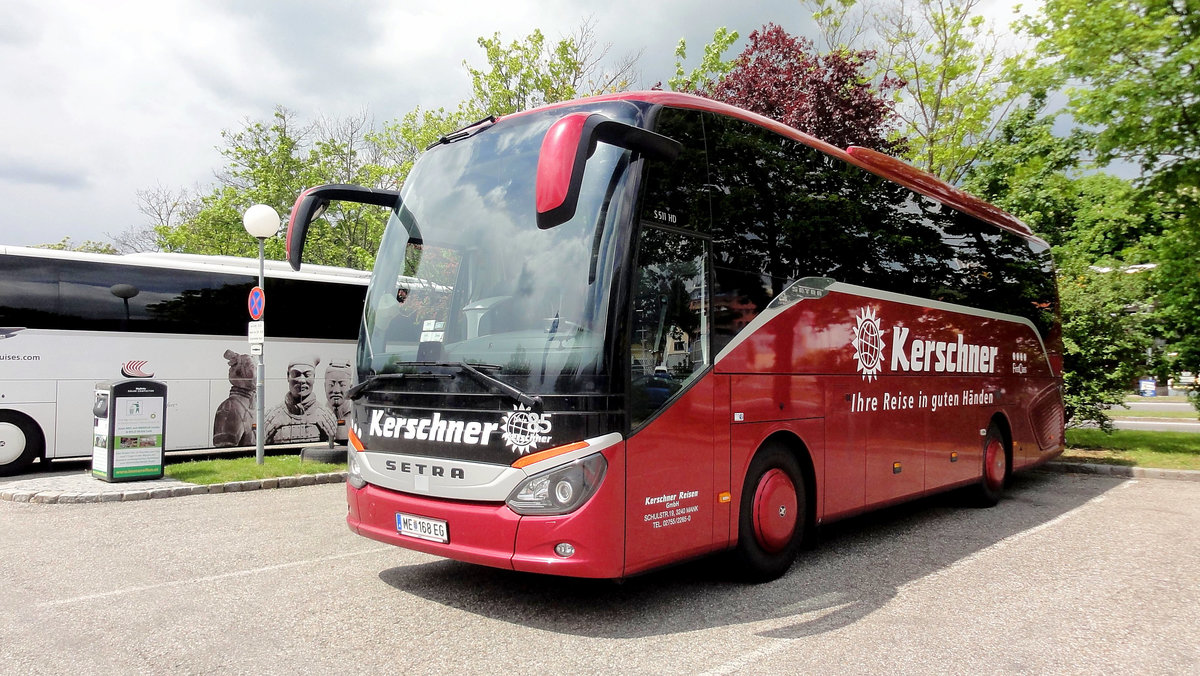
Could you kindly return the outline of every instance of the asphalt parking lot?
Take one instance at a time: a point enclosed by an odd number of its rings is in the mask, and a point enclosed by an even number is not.
[[[330,485],[121,503],[65,504],[0,503],[0,673],[188,673],[235,672],[532,673],[805,673],[1053,672],[1194,673],[1200,669],[1200,486],[1197,482],[1035,473],[1019,477],[1004,501],[994,509],[969,509],[954,495],[931,498],[826,527],[818,543],[779,581],[752,587],[733,581],[719,557],[686,564],[618,584],[531,576],[451,562],[363,540],[345,529],[343,487]]]

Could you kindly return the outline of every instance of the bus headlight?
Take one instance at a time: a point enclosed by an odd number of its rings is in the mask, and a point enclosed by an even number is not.
[[[358,452],[349,446],[347,453],[347,482],[356,489],[360,489],[368,485],[361,473],[360,460],[358,456]]]
[[[513,511],[522,515],[558,515],[568,513],[578,508],[594,494],[604,477],[608,465],[602,454],[597,453],[559,467],[536,474],[523,482],[511,493],[506,502]]]

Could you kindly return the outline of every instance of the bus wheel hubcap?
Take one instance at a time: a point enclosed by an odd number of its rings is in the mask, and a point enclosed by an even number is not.
[[[753,510],[753,524],[756,538],[760,546],[768,552],[775,553],[783,550],[791,540],[796,526],[798,510],[796,490],[792,481],[785,471],[775,468],[765,473],[759,480],[754,497]]]
[[[986,481],[989,487],[993,490],[998,490],[1002,487],[1005,471],[1005,455],[1003,447],[998,440],[993,439],[989,443],[985,451],[985,465]]]
[[[25,435],[18,426],[7,422],[0,422],[0,464],[7,464],[14,461],[21,456],[25,449],[26,444]]]

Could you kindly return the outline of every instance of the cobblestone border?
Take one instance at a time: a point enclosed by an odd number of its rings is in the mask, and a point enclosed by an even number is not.
[[[1061,473],[1072,473],[1098,475],[1128,478],[1151,478],[1200,482],[1200,471],[1194,470],[1181,470],[1133,467],[1115,465],[1093,464],[1065,462],[1050,462],[1040,467],[1042,470]]]
[[[347,472],[327,473],[252,480],[206,485],[187,485],[141,489],[130,483],[129,489],[121,491],[85,492],[53,490],[11,489],[0,490],[0,500],[25,503],[48,504],[70,504],[112,502],[126,502],[193,495],[218,494],[336,483],[345,481]]]

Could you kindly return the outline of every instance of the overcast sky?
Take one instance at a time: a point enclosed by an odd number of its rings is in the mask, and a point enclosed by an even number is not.
[[[378,124],[399,117],[416,106],[452,108],[470,92],[463,60],[479,67],[486,64],[475,38],[499,32],[506,43],[540,28],[551,40],[567,36],[590,17],[598,44],[611,44],[610,60],[641,50],[639,84],[648,87],[673,75],[674,49],[680,37],[688,40],[691,67],[718,26],[727,26],[743,35],[771,20],[794,34],[813,34],[808,11],[796,0],[746,0],[737,3],[700,0],[532,0],[511,2],[367,0],[362,2],[195,0],[6,0],[0,31],[0,130],[0,244],[25,245],[56,242],[64,238],[102,240],[147,221],[137,210],[136,191],[160,185],[171,189],[209,185],[222,160],[216,150],[222,129],[238,129],[246,119],[267,120],[277,104],[293,110],[303,121],[368,111]]]

